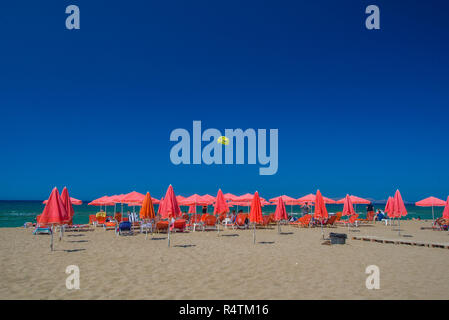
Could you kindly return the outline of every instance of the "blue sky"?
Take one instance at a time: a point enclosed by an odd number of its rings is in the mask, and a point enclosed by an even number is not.
[[[98,1],[26,1],[0,4],[0,32],[2,41],[0,83],[0,199],[45,199],[53,186],[68,186],[73,196],[88,199],[135,190],[161,196],[171,182],[178,194],[216,193],[217,189],[239,194],[257,190],[265,197],[286,194],[297,197],[320,189],[325,196],[340,197],[348,193],[382,200],[399,188],[405,200],[417,200],[430,195],[446,198],[449,192],[449,125],[449,62],[448,58],[449,4],[445,1],[329,1],[128,1],[124,2]],[[210,166],[174,166],[170,161],[170,132],[177,128],[191,129],[193,120],[201,120],[204,128],[279,128],[279,170],[275,176],[258,176],[258,165]],[[381,30],[369,31],[365,28],[365,7],[370,4],[379,5],[381,13]],[[77,4],[81,12],[81,30],[65,30],[65,6]]]

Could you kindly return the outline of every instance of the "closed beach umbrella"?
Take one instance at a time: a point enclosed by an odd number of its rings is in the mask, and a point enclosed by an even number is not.
[[[321,223],[321,230],[323,238],[324,240],[323,221],[323,220],[328,218],[328,214],[323,197],[319,189],[317,192],[315,202],[315,209],[314,218],[320,221]]]
[[[280,233],[281,232],[280,227],[280,220],[287,220],[288,218],[285,206],[285,203],[282,197],[278,197],[277,200],[277,204],[276,209],[274,214],[274,218],[278,223],[278,233]]]
[[[224,214],[229,212],[229,208],[226,202],[223,194],[221,190],[220,188],[217,193],[216,201],[215,201],[213,214],[219,216],[220,214]],[[217,217],[217,232],[219,235],[219,220]]]
[[[214,206],[214,212],[212,212],[216,215],[219,215],[224,213],[228,213],[229,212],[229,208],[226,202],[223,194],[221,190],[219,188]]]
[[[60,225],[68,221],[69,218],[67,212],[63,203],[60,197],[59,192],[56,187],[52,191],[49,198],[47,203],[39,220],[39,223],[51,225],[52,226],[51,235],[51,244],[50,246],[52,252],[53,250],[53,233],[54,225]]]
[[[149,192],[147,192],[142,203],[142,206],[139,213],[141,219],[146,220],[156,219],[155,218],[155,213],[153,205],[152,199]]]
[[[445,201],[432,196],[425,199],[419,201],[414,204],[417,206],[428,207],[432,207],[432,218],[433,222],[435,220],[434,213],[434,206],[445,206]]]
[[[162,206],[163,204],[164,198],[162,197],[159,202],[158,208],[157,215],[160,215]]]
[[[82,205],[83,202],[82,201],[75,198],[70,197],[70,202],[71,200],[72,205]],[[46,201],[43,201],[43,204],[47,204],[48,200],[44,200]],[[61,194],[62,196],[62,193]]]
[[[344,216],[348,215],[350,216],[355,214],[355,212],[351,198],[349,195],[346,195],[346,196],[343,203],[344,205],[342,215]]]
[[[74,214],[74,210],[72,204],[71,199],[69,196],[68,190],[65,186],[61,194],[61,200],[65,208],[67,213],[68,219],[66,222],[69,224],[72,224]],[[61,226],[60,231],[60,241],[62,238],[64,230],[64,226]]]
[[[384,211],[386,213],[389,218],[394,218],[392,212],[392,208],[393,198],[391,197],[389,197],[386,204]]]
[[[300,203],[297,199],[290,197],[286,195],[281,195],[281,196],[273,198],[268,201],[272,202],[277,203],[279,197],[280,198],[281,198],[285,204],[290,205],[291,207],[291,215],[293,210],[292,209],[293,205],[299,204]]]
[[[253,197],[251,204],[251,209],[249,215],[249,221],[254,224],[253,233],[253,242],[255,245],[255,232],[256,224],[258,223],[262,223],[263,221],[262,209],[259,195],[257,191],[256,191]]]
[[[395,196],[394,196],[392,204],[392,216],[398,218],[398,221],[399,224],[398,233],[400,237],[400,218],[403,217],[407,215],[407,211],[400,193],[399,190],[396,190]]]
[[[355,211],[352,202],[351,198],[349,195],[346,195],[345,199],[344,197],[344,205],[342,215],[344,216],[348,215],[350,216],[355,214]],[[349,231],[349,223],[347,223],[348,227],[348,233]]]
[[[170,221],[172,218],[175,219],[180,216],[181,216],[181,211],[176,198],[172,185],[169,185],[169,186],[165,195],[163,203],[161,207],[161,217],[169,220],[168,235],[168,245],[170,248]]]
[[[372,201],[363,198],[352,195],[348,196],[350,197],[351,201],[354,206],[354,211],[356,211],[356,205],[359,204],[370,204],[371,202]],[[344,204],[345,200],[346,197],[337,201],[335,202],[339,204]]]
[[[449,219],[449,195],[446,201],[445,206],[443,213],[443,218],[445,219]]]

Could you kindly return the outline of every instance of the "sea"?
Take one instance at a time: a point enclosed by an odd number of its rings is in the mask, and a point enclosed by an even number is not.
[[[27,222],[36,222],[36,216],[43,212],[45,205],[40,201],[16,201],[0,200],[0,228],[11,227],[22,227]],[[83,201],[82,205],[73,206],[75,213],[73,220],[74,224],[87,224],[89,220],[89,215],[97,213],[100,208],[95,206],[88,206],[87,203],[91,201]],[[432,208],[428,207],[419,207],[410,204],[406,204],[408,215],[403,219],[419,218],[423,220],[428,220],[432,219]],[[287,213],[296,216],[300,216],[302,211],[301,206],[294,206],[286,205]],[[361,218],[366,217],[366,205],[356,205],[355,209]],[[326,205],[329,213],[333,213],[342,211],[342,205]],[[442,217],[443,207],[434,207],[434,212],[435,218]],[[129,211],[138,211],[141,207],[129,207],[125,204],[122,209],[125,214]],[[263,206],[263,213],[268,214],[275,211],[275,206]],[[115,208],[110,206],[106,208],[107,215],[112,215]],[[238,208],[235,206],[230,209],[240,210],[241,208],[244,212],[248,212],[248,207],[243,206]],[[379,209],[384,210],[385,204],[374,204],[375,210]],[[120,212],[122,211],[121,205],[118,204],[115,211]],[[181,206],[181,210],[187,212],[189,207]],[[213,212],[213,206],[208,206],[208,212]],[[198,207],[196,212],[200,213],[202,208]],[[155,204],[155,211],[159,207]]]

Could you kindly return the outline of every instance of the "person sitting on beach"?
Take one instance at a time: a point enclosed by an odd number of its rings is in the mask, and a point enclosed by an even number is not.
[[[382,210],[378,210],[376,216],[375,220],[378,221],[382,221],[384,218],[384,214],[380,211]]]
[[[235,210],[233,210],[230,218],[231,222],[231,223],[235,223],[235,221],[237,216]]]

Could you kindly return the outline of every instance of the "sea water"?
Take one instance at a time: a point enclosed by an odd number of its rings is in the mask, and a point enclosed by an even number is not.
[[[27,222],[36,222],[36,216],[42,213],[45,206],[41,201],[0,201],[0,227],[21,227]],[[100,208],[86,205],[90,201],[84,201],[83,205],[73,206],[75,213],[73,220],[74,224],[83,224],[88,223],[90,214],[94,214],[98,212]],[[419,207],[412,205],[406,205],[408,213],[405,219],[417,218],[424,219],[432,219],[432,209],[429,207]],[[300,215],[302,211],[300,206],[294,206],[286,205],[287,214],[296,216]],[[361,218],[366,217],[366,205],[357,205],[355,209]],[[343,205],[336,205],[327,205],[328,212],[333,213],[342,211]],[[265,214],[271,213],[275,211],[276,206],[264,206],[262,209]],[[139,211],[140,207],[129,207],[124,204],[123,209],[125,216],[128,211]],[[442,217],[443,207],[434,207],[435,218]],[[230,210],[243,210],[244,214],[248,212],[248,207],[244,206],[233,206]],[[111,216],[115,208],[111,206],[106,208],[106,212]],[[385,206],[383,203],[379,205],[374,205],[375,210],[379,209],[383,210]],[[115,211],[120,212],[122,209],[120,204],[117,204]],[[188,207],[181,206],[181,211],[188,212]],[[213,213],[213,206],[208,206],[208,212]],[[196,212],[201,213],[202,207],[198,207]],[[155,204],[155,211],[159,207]]]

